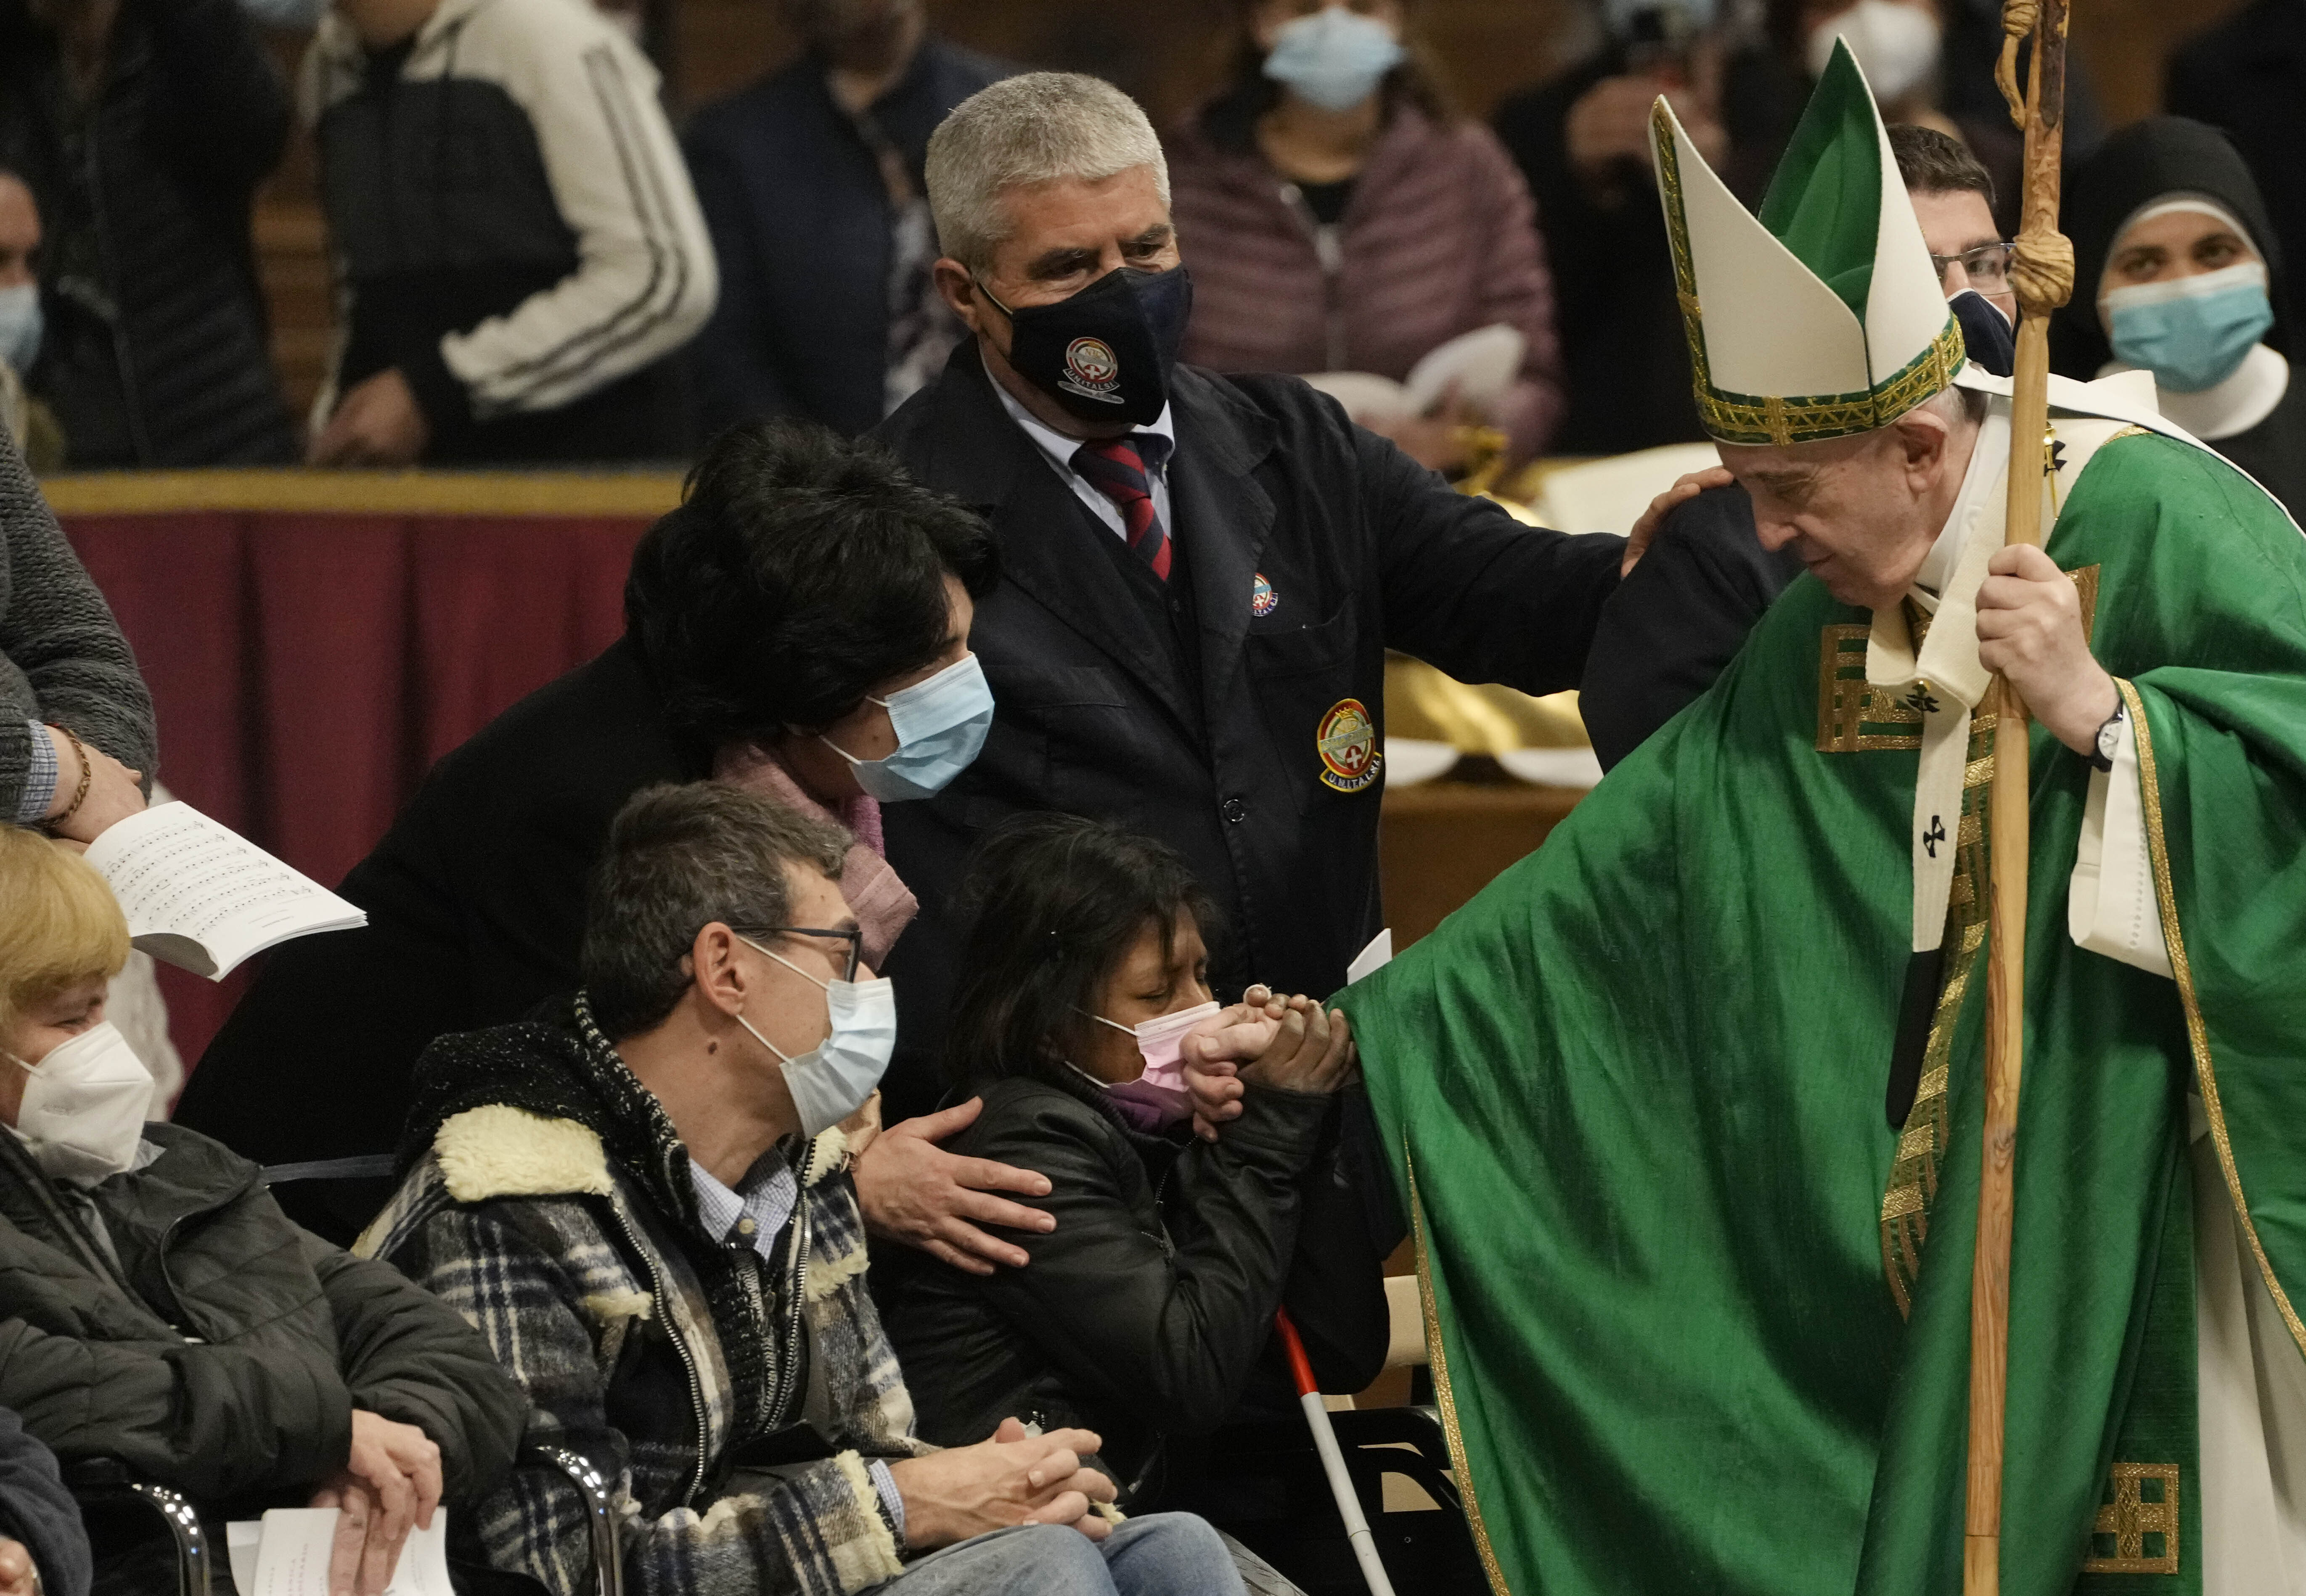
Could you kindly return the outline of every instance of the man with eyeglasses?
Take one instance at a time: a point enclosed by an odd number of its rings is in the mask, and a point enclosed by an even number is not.
[[[1636,540],[1654,530],[1644,559],[1606,605],[1586,666],[1579,704],[1602,766],[1611,767],[1709,687],[1740,647],[1755,622],[1804,568],[1793,547],[1765,550],[1757,537],[1749,499],[1724,469],[1714,467],[1687,474],[1653,502],[1636,529]],[[1961,328],[1968,359],[1995,375],[2009,376],[2014,362],[2016,302],[2008,274],[2012,245],[2001,239],[1993,218],[1994,183],[1987,171],[1959,141],[1934,128],[1894,124],[1885,132],[1943,287]]]
[[[971,1596],[1025,1589],[1063,1596],[1242,1596],[1243,1583],[1214,1529],[1188,1515],[1109,1517],[1115,1485],[1080,1462],[1102,1443],[1086,1430],[1031,1430],[1014,1418],[977,1445],[938,1450],[913,1438],[913,1403],[866,1286],[866,1236],[850,1169],[861,1144],[841,1128],[876,1087],[895,1038],[891,985],[861,964],[859,927],[839,887],[851,837],[842,828],[747,789],[703,782],[645,788],[618,813],[592,884],[576,996],[524,1023],[441,1037],[418,1063],[398,1191],[361,1243],[458,1309],[526,1389],[528,1441],[576,1451],[614,1483],[625,1584],[636,1596],[850,1596],[889,1587],[902,1596]],[[559,1468],[524,1462],[464,1528],[491,1567],[530,1575],[557,1596],[594,1589],[586,1506]]]

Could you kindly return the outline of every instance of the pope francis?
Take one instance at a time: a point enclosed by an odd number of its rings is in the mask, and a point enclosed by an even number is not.
[[[1536,852],[1400,959],[1344,994],[1418,1244],[1432,1369],[1482,1550],[1499,1592],[1946,1595],[1960,1587],[1970,1284],[1982,1108],[1990,672],[2005,671],[2033,709],[2031,902],[2012,1292],[2002,1590],[2014,1594],[2306,1590],[2306,536],[2251,480],[2157,414],[2150,388],[2053,382],[2051,437],[2012,443],[2007,381],[1963,370],[1961,345],[1859,69],[1838,49],[1756,217],[1734,200],[1660,100],[1652,133],[1702,416],[1772,547],[1792,543],[1807,565],[1713,687],[1621,764]],[[2047,550],[2002,546],[2009,471],[2041,476]]]

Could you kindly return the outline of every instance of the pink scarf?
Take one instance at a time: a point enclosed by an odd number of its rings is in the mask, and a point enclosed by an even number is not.
[[[918,901],[884,857],[884,841],[879,804],[864,794],[844,801],[837,809],[829,808],[806,792],[773,754],[755,743],[730,743],[718,751],[713,777],[770,797],[802,812],[844,825],[858,839],[846,857],[841,890],[863,932],[863,960],[877,973],[896,940],[918,913]]]

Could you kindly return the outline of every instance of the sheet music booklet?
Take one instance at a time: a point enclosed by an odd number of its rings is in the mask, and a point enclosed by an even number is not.
[[[89,848],[85,858],[110,884],[126,917],[133,945],[158,959],[216,981],[256,952],[302,935],[365,926],[364,912],[186,804],[168,801],[110,826]]]

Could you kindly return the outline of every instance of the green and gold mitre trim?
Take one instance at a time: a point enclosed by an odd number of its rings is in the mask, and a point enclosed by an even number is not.
[[[1721,442],[1781,445],[1849,435],[1883,427],[1947,387],[1965,361],[1963,344],[1901,183],[1872,94],[1847,47],[1838,44],[1774,175],[1758,218],[1747,210],[1697,152],[1663,97],[1653,107],[1652,136],[1699,412],[1707,433]]]

